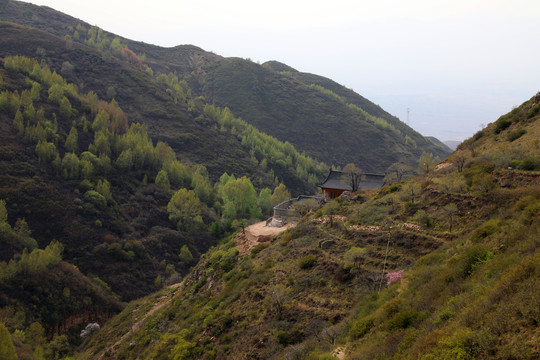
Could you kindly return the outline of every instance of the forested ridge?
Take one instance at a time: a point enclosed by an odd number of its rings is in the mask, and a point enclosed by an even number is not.
[[[204,165],[181,163],[172,148],[163,141],[153,142],[143,124],[130,122],[116,101],[103,101],[92,91],[84,94],[55,71],[33,59],[21,56],[8,56],[2,60],[3,67],[0,71],[0,108],[2,112],[2,157],[3,179],[0,191],[1,235],[3,246],[0,280],[2,295],[2,315],[9,329],[20,331],[18,349],[23,353],[43,353],[47,357],[60,357],[81,339],[75,334],[84,323],[93,320],[104,321],[122,306],[118,299],[129,300],[176,281],[216,239],[253,219],[269,216],[273,205],[289,198],[290,194],[274,175],[275,189],[263,188],[257,191],[248,177],[224,173],[214,185]],[[209,120],[235,130],[246,141],[258,133],[228,113],[207,105],[200,114],[208,113]],[[290,146],[266,136],[276,147],[266,147],[266,151],[287,151],[288,161],[305,159]],[[37,344],[25,341],[31,325],[41,329],[43,341]],[[64,289],[58,293],[47,290],[50,286]],[[13,287],[23,279],[21,292]],[[44,304],[43,295],[50,299]]]

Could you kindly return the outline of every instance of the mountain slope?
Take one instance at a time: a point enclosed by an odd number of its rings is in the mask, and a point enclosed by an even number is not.
[[[291,71],[283,73],[275,71],[267,64],[261,66],[246,60],[231,58],[211,61],[204,67],[205,75],[198,81],[202,84],[204,97],[221,106],[227,106],[235,113],[265,132],[287,141],[308,154],[327,163],[343,166],[352,161],[367,172],[383,172],[394,162],[401,162],[416,166],[417,160],[423,152],[431,152],[435,156],[443,157],[447,155],[446,150],[436,146],[407,126],[364,98],[328,79],[319,76]]]
[[[81,347],[79,358],[99,358],[103,355],[119,358],[192,359],[202,358],[235,359],[299,358],[306,359],[334,358],[357,359],[373,358],[384,359],[536,359],[540,353],[538,332],[540,287],[540,151],[538,141],[540,127],[539,94],[468,140],[447,160],[418,178],[384,187],[377,192],[364,192],[334,201],[302,218],[298,226],[255,248],[250,255],[237,254],[234,239],[225,240],[209,252],[178,287],[170,288],[130,305],[129,310],[113,320]],[[134,328],[130,326],[130,314],[143,321]],[[121,340],[114,334],[126,334]]]
[[[156,72],[177,74],[179,78],[187,81],[194,96],[203,95],[207,102],[222,107],[229,107],[233,113],[264,132],[283,141],[288,141],[300,151],[320,161],[340,166],[353,162],[366,171],[383,173],[392,163],[400,162],[415,166],[420,155],[426,151],[443,159],[449,152],[436,146],[376,105],[350,90],[328,79],[315,75],[289,71],[292,77],[276,71],[271,67],[281,68],[273,62],[258,65],[246,60],[221,57],[193,46],[179,46],[167,49],[156,46],[119,38],[122,42],[137,54],[144,55],[145,63]],[[45,7],[7,1],[3,18],[43,29],[58,36],[84,39],[90,26]],[[102,32],[104,36],[115,38],[114,34]],[[314,88],[314,84],[322,88]]]

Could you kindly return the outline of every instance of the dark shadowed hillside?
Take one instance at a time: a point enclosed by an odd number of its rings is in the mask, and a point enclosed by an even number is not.
[[[155,72],[174,73],[189,84],[193,95],[203,95],[207,102],[222,107],[229,107],[235,115],[240,117],[260,130],[281,140],[289,142],[307,155],[331,165],[342,166],[352,161],[367,172],[384,172],[392,163],[401,162],[415,167],[418,159],[426,151],[442,159],[448,154],[446,149],[435,145],[370,101],[329,79],[317,75],[302,73],[276,62],[259,65],[247,60],[221,57],[193,46],[180,46],[172,48],[164,48],[119,38],[135,54],[144,55],[145,63]],[[40,8],[29,4],[13,2],[6,2],[3,18],[23,24],[33,26],[61,37],[69,35],[71,39],[78,38],[82,41],[91,27],[87,24],[45,7]],[[103,31],[103,35],[113,39],[115,35]],[[99,89],[98,84],[92,83],[93,89]],[[130,103],[136,100],[132,97],[127,99]],[[194,145],[205,145],[195,141]]]

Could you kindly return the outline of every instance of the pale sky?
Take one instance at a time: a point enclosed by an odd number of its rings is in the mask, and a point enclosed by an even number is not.
[[[462,140],[471,136],[485,124],[492,122],[540,91],[540,0],[335,0],[331,1],[279,0],[268,1],[244,0],[129,0],[31,0],[34,4],[45,5],[124,37],[167,47],[185,44],[192,44],[222,56],[248,58],[261,63],[270,60],[280,61],[298,70],[328,77],[366,97],[403,121],[407,121],[407,108],[410,108],[409,125],[424,135],[435,136],[441,140]]]

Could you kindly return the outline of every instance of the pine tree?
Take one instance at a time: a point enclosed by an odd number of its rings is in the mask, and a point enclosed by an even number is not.
[[[170,190],[170,183],[168,177],[167,172],[163,170],[160,170],[157,175],[155,180],[155,184],[163,189],[163,190],[168,191]]]
[[[74,153],[78,153],[79,149],[78,142],[78,132],[74,125],[71,129],[69,134],[66,139],[65,144],[66,151]]]
[[[14,360],[18,358],[15,349],[14,345],[11,338],[11,335],[8,330],[3,323],[0,323],[0,360]]]

